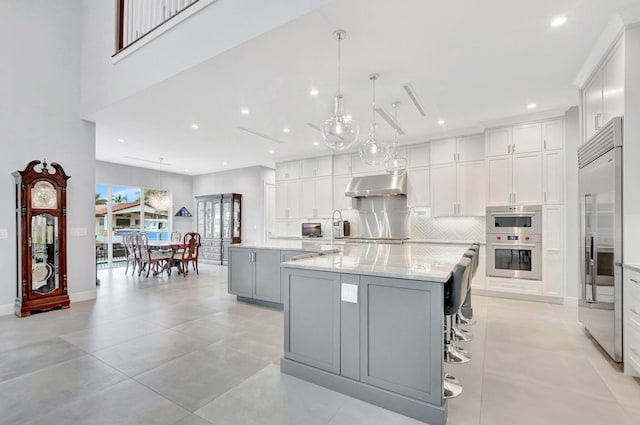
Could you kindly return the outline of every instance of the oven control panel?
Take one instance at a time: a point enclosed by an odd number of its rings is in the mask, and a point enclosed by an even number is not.
[[[487,235],[487,242],[496,241],[501,241],[513,243],[523,243],[540,242],[540,235],[528,234],[498,234],[494,235]]]

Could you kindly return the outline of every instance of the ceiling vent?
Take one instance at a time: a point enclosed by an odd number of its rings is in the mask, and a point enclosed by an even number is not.
[[[426,113],[423,107],[414,90],[409,84],[404,84],[403,87],[407,93],[412,102],[418,111],[422,116],[426,116]]]
[[[244,131],[258,137],[272,141],[280,144],[284,144],[285,142],[281,140],[272,137],[256,131],[247,128],[242,126],[241,126],[236,127],[240,130]]]
[[[398,124],[396,120],[391,116],[389,114],[385,109],[381,107],[376,107],[375,110],[381,118],[383,118],[394,130],[398,132],[399,135],[405,135],[406,133]]]

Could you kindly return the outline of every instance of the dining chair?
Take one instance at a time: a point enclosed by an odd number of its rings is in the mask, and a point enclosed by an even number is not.
[[[125,274],[127,274],[129,265],[131,262],[132,266],[132,276],[135,272],[136,266],[140,266],[140,260],[138,252],[136,245],[137,245],[136,236],[134,232],[125,232],[122,237],[125,248],[126,254],[126,265]]]
[[[180,253],[175,253],[173,257],[173,263],[179,267],[179,271],[185,278],[188,273],[188,266],[190,262],[193,268],[199,276],[198,265],[198,257],[201,237],[199,233],[195,232],[189,232],[184,235],[184,250]]]
[[[140,258],[140,265],[138,277],[146,266],[147,270],[146,277],[148,277],[151,269],[153,266],[155,268],[154,275],[159,273],[163,270],[166,269],[169,276],[171,275],[171,266],[170,262],[172,259],[172,252],[160,251],[152,251],[149,246],[148,236],[146,232],[140,232],[137,236],[137,242]],[[156,268],[160,266],[160,271]]]

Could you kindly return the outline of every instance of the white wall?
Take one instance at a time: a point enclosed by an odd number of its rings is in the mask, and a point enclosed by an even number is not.
[[[110,184],[130,186],[144,188],[164,189],[172,193],[173,199],[173,207],[172,216],[173,225],[172,230],[181,232],[181,234],[196,230],[195,225],[195,210],[193,207],[193,196],[192,177],[163,171],[162,174],[162,182],[159,180],[161,175],[159,170],[154,170],[99,161],[96,161],[95,176],[95,182],[98,184]],[[173,217],[173,216],[182,206],[186,206],[193,216],[192,218],[182,217]]]
[[[579,108],[575,106],[565,112],[565,168],[564,172],[565,178],[565,272],[565,298],[577,299],[579,283],[580,235],[580,228],[578,194],[578,171],[577,150],[581,142],[579,119]]]
[[[0,4],[0,38],[5,41],[3,48],[3,58],[0,62],[0,123],[3,153],[0,157],[0,169],[3,175],[0,179],[0,197],[3,201],[0,211],[0,229],[8,229],[8,239],[0,239],[0,270],[4,271],[0,283],[0,314],[12,314],[16,293],[17,277],[16,262],[17,254],[16,247],[15,186],[11,172],[24,169],[28,162],[35,159],[59,163],[71,177],[68,182],[67,215],[68,289],[72,303],[77,300],[95,297],[95,249],[93,233],[94,211],[94,198],[95,130],[93,125],[80,119],[81,3],[76,0],[30,0],[3,0]],[[69,234],[74,229],[87,229],[87,236],[73,237]]]
[[[259,166],[203,175],[194,177],[193,182],[193,195],[197,196],[222,193],[242,193],[242,208],[241,212],[242,228],[242,242],[263,242],[265,233],[264,226],[264,183],[275,183],[275,173],[273,169]],[[196,207],[194,198],[192,206],[194,212]]]
[[[267,2],[260,0],[219,0],[203,9],[128,56],[115,63],[111,57],[115,51],[116,0],[82,0],[84,27],[83,34],[82,93],[84,117],[90,118],[92,113],[192,67],[227,50],[299,17],[325,4],[329,0],[272,0]],[[23,34],[26,30],[22,28],[17,34]],[[14,39],[16,34],[11,34],[10,39]]]

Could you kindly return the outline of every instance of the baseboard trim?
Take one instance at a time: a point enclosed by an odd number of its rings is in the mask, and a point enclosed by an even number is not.
[[[558,304],[562,305],[565,304],[565,297],[557,297],[541,295],[498,291],[482,289],[477,289],[477,288],[472,290],[472,294],[483,296],[489,296],[499,298],[504,298],[521,300],[547,303]]]
[[[565,302],[565,305],[570,306],[578,306],[578,298],[576,297],[566,297],[564,298]]]
[[[69,293],[70,300],[72,303],[75,302],[79,302],[96,299],[97,297],[97,292],[94,288],[94,290],[78,292],[73,293]]]
[[[8,304],[0,305],[0,316],[9,315],[14,314],[14,303],[10,303],[12,304]]]

